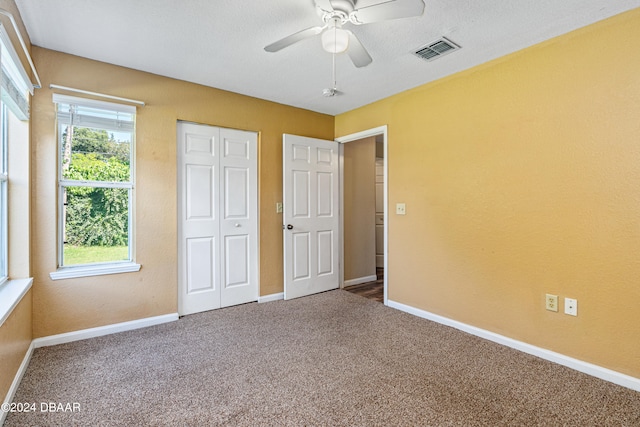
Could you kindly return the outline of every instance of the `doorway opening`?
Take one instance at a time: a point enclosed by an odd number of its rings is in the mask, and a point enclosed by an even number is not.
[[[387,270],[387,191],[387,127],[383,126],[336,139],[340,144],[340,162],[342,219],[341,234],[342,247],[341,260],[342,279],[341,284],[342,288],[365,297],[387,304],[388,275]]]

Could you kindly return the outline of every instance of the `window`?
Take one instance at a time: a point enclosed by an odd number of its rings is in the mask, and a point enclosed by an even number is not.
[[[9,114],[20,120],[25,121],[29,120],[29,104],[28,99],[29,93],[33,94],[33,87],[11,43],[4,26],[0,24],[0,286],[8,280],[9,255],[8,251],[9,229],[9,206],[10,168],[8,156],[9,138]],[[11,142],[17,144],[27,141],[15,140]]]
[[[81,276],[138,270],[139,266],[134,269],[118,269],[117,264],[133,263],[133,214],[135,107],[54,94],[54,98],[57,108],[57,118],[59,149],[59,267],[87,267]],[[53,278],[77,277],[71,276],[55,277],[52,273]],[[115,265],[117,270],[108,269]]]

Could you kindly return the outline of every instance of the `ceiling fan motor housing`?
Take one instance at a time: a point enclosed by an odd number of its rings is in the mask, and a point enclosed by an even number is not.
[[[324,22],[327,23],[334,19],[339,19],[341,24],[343,24],[350,21],[350,17],[351,13],[355,10],[355,1],[345,0],[331,0],[330,3],[333,9],[334,10],[324,10],[318,6],[317,9],[318,13],[321,17]]]

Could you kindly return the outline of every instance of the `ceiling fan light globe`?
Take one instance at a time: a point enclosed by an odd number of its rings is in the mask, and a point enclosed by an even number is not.
[[[339,28],[334,28],[326,31],[322,33],[321,37],[322,45],[324,50],[330,53],[340,53],[346,51],[348,47],[349,40],[349,36],[348,32]]]

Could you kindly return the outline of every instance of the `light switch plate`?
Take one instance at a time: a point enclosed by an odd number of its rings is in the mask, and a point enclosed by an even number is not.
[[[396,214],[399,215],[405,215],[406,213],[406,207],[405,203],[397,203],[396,206]]]

